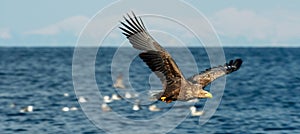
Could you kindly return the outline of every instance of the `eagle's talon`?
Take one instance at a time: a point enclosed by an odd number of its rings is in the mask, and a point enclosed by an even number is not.
[[[166,103],[171,103],[173,101],[171,100],[167,100]]]

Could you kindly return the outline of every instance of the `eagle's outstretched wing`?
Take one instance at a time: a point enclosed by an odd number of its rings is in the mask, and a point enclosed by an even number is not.
[[[216,79],[220,77],[233,72],[239,69],[242,63],[242,60],[240,59],[236,59],[235,61],[231,60],[230,61],[229,63],[225,63],[222,67],[221,65],[217,67],[210,68],[205,71],[195,75],[187,79],[190,81],[194,83],[197,83],[203,86],[203,88],[209,84]]]
[[[128,18],[124,17],[124,18],[127,23],[127,25],[123,22],[120,23],[124,26],[120,28],[129,41],[133,46],[135,48],[144,51],[138,55],[148,66],[160,79],[164,87],[163,88],[165,89],[165,93],[175,89],[175,88],[180,87],[180,83],[184,78],[183,74],[182,73],[173,59],[169,53],[152,38],[146,29],[143,22],[142,22],[141,18],[137,18],[133,12],[132,14],[133,16],[128,15]]]
[[[164,51],[166,50],[157,43],[150,35],[146,29],[142,20],[140,19],[142,18],[137,18],[133,12],[132,13],[133,17],[128,14],[127,13],[128,17],[127,19],[124,15],[124,20],[128,23],[126,24],[123,22],[119,22],[125,27],[119,27],[123,32],[123,33],[127,38],[134,48],[139,49],[137,50],[147,51],[151,50],[156,51]]]

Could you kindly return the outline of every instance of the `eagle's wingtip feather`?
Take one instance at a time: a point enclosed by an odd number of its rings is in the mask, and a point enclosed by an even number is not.
[[[241,66],[243,62],[241,59],[236,59],[233,64],[234,67],[235,65],[235,70],[238,70]]]

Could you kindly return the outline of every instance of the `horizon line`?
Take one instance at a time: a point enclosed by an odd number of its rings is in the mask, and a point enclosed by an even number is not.
[[[206,46],[208,47],[200,46],[165,46],[165,48],[215,48],[219,47],[226,48],[300,48],[300,46]],[[76,48],[76,46],[0,46],[0,48]],[[130,46],[81,46],[77,48],[97,48],[95,47],[104,48],[133,48]]]

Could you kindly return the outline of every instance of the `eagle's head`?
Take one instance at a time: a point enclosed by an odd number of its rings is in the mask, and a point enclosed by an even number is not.
[[[197,97],[200,98],[212,98],[213,97],[211,93],[207,91],[203,90],[200,90]]]

